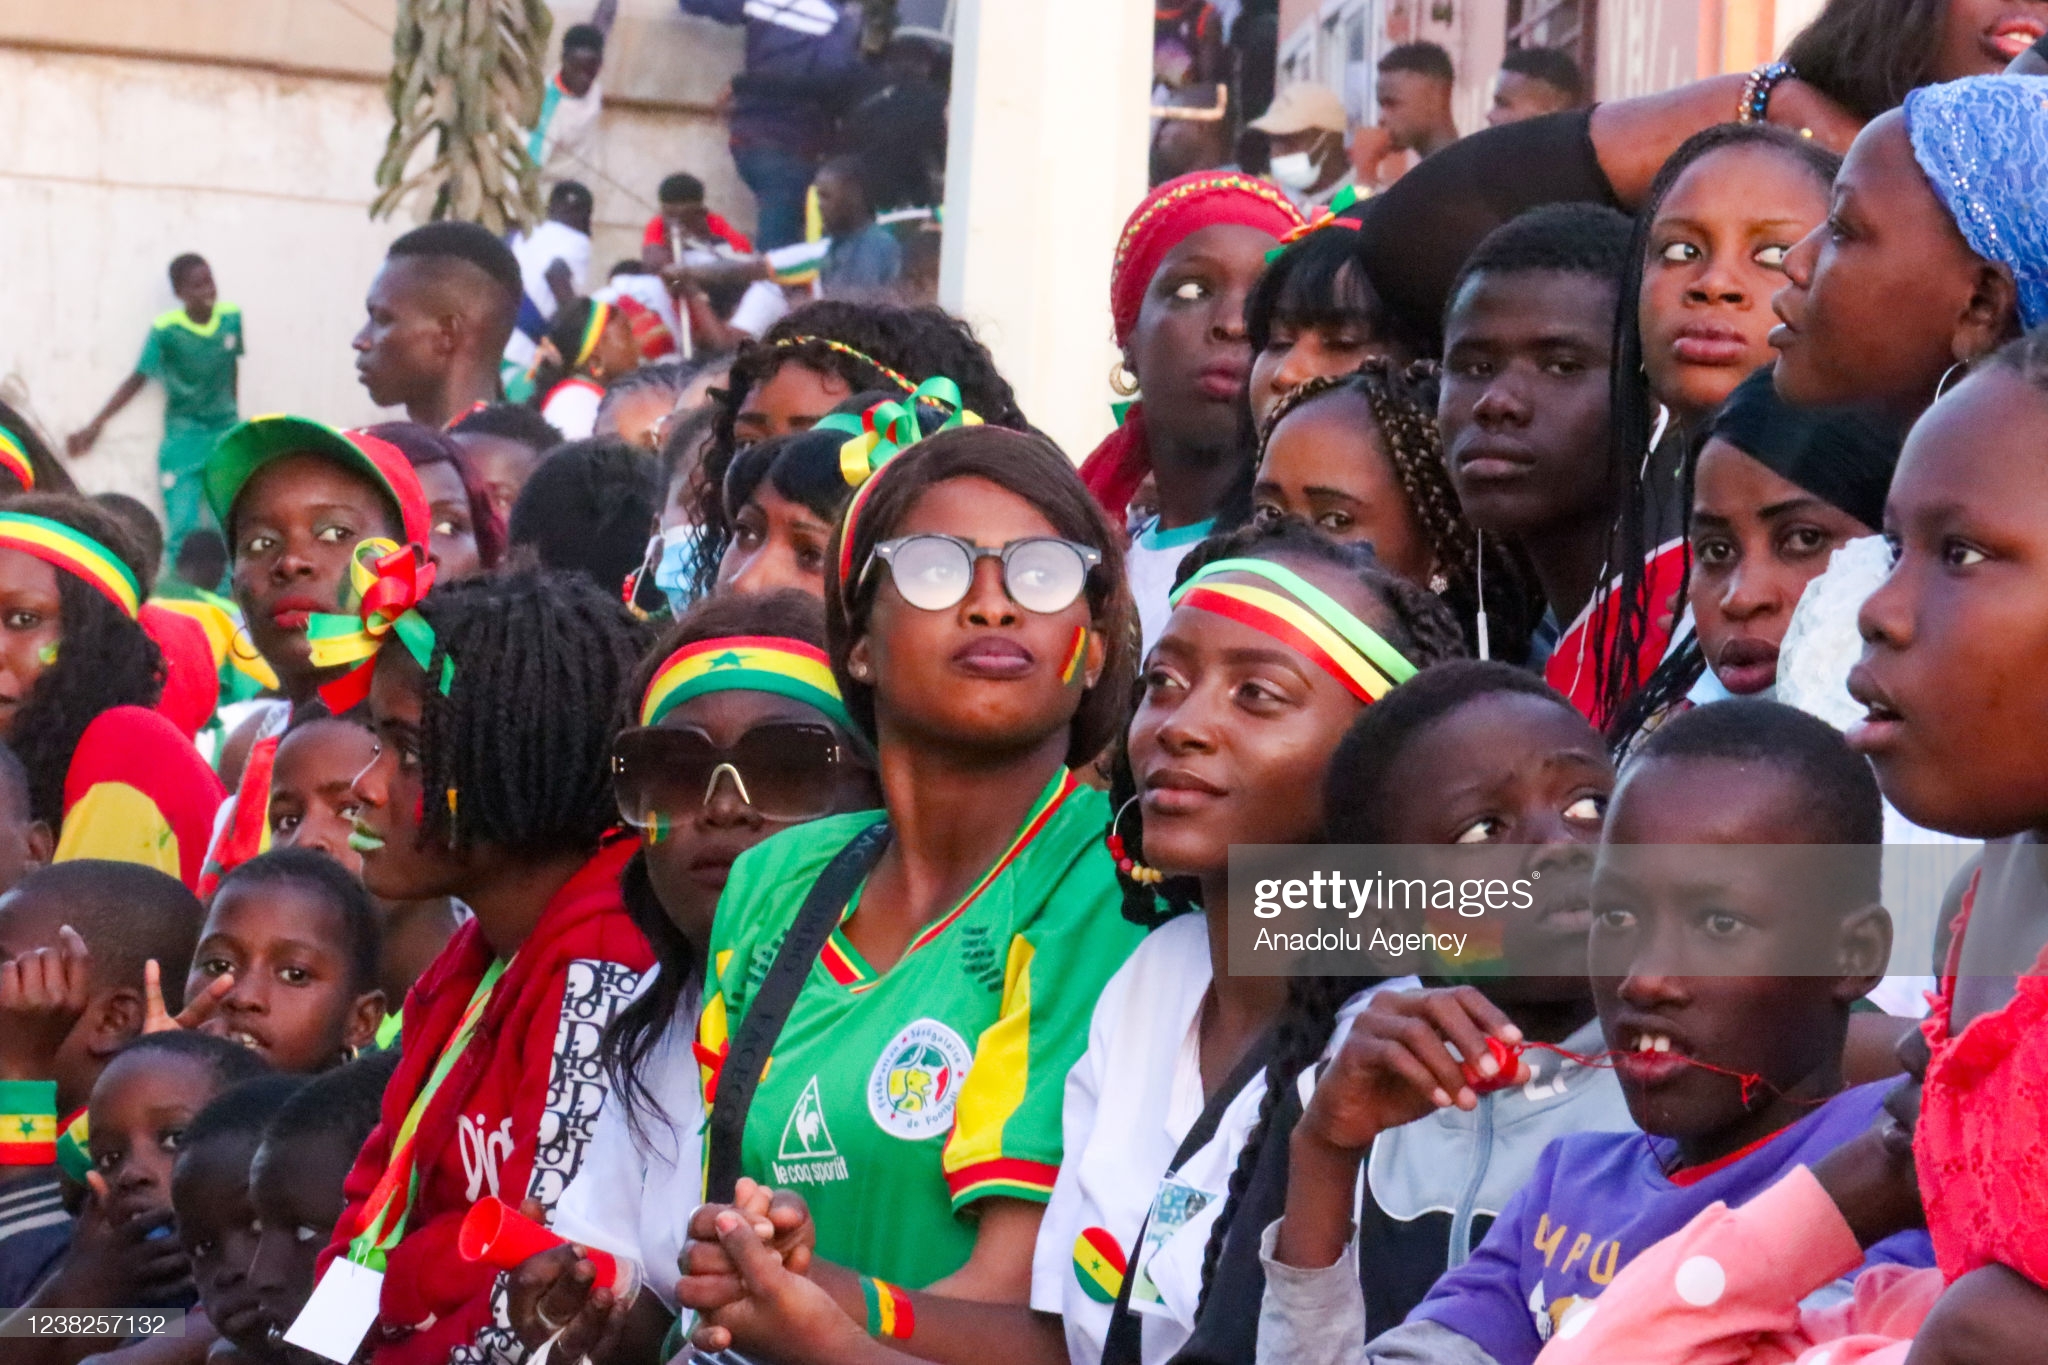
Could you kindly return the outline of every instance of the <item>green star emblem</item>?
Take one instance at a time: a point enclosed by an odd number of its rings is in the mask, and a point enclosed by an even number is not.
[[[747,657],[744,653],[734,650],[729,650],[722,654],[714,657],[710,661],[711,669],[715,670],[744,667]]]

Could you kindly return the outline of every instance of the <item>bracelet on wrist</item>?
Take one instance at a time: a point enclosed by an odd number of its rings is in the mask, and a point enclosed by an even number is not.
[[[889,1282],[863,1275],[858,1279],[866,1310],[866,1330],[871,1337],[882,1339],[908,1340],[915,1330],[915,1313],[907,1292]]]
[[[1793,67],[1781,61],[1773,61],[1752,70],[1746,78],[1738,104],[1736,121],[1745,124],[1766,122],[1769,100],[1774,89],[1779,83],[1796,75]]]

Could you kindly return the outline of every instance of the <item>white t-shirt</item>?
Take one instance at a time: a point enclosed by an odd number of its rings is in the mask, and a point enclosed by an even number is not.
[[[1141,659],[1150,652],[1171,613],[1168,600],[1180,562],[1193,547],[1213,531],[1213,520],[1165,531],[1160,530],[1156,517],[1137,534],[1126,554],[1127,580],[1138,610],[1142,633]]]
[[[702,1129],[704,1118],[698,1069],[691,1047],[698,1001],[686,998],[645,1064],[643,1076],[663,1115],[635,1112],[642,1132],[636,1137],[619,1090],[608,1090],[584,1162],[552,1211],[552,1230],[571,1241],[634,1260],[642,1270],[641,1280],[672,1313],[678,1310],[674,1294],[690,1216],[702,1202]],[[641,990],[653,981],[657,968],[647,974]]]
[[[552,318],[557,310],[557,301],[546,280],[546,272],[557,258],[569,267],[572,288],[580,295],[585,290],[592,250],[591,237],[551,218],[512,239],[511,250],[520,267],[524,292],[543,318]]]
[[[542,407],[542,415],[568,441],[587,439],[593,435],[598,413],[605,391],[592,381],[579,377],[562,380],[547,396]]]
[[[1205,918],[1191,913],[1149,934],[1104,989],[1092,1017],[1088,1049],[1068,1074],[1062,1115],[1065,1156],[1035,1244],[1030,1307],[1062,1315],[1071,1361],[1101,1360],[1115,1296],[1089,1277],[1079,1264],[1106,1235],[1142,1275],[1130,1300],[1142,1317],[1144,1365],[1160,1365],[1184,1345],[1192,1332],[1206,1247],[1244,1143],[1254,1125],[1265,1093],[1264,1074],[1254,1077],[1228,1106],[1211,1140],[1181,1166],[1170,1191],[1162,1181],[1170,1161],[1205,1106],[1199,1059],[1198,1015],[1213,974]],[[1359,993],[1344,1006],[1330,1049],[1340,1044],[1350,1021],[1378,989],[1413,989],[1412,977]],[[1164,1211],[1144,1233],[1150,1257],[1130,1253],[1157,1195]]]

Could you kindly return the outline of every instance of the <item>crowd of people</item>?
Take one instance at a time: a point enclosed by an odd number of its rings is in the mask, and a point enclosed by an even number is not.
[[[171,263],[178,298],[109,413],[149,379],[178,375],[163,449],[169,525],[132,498],[84,495],[32,425],[0,409],[0,1336],[19,1365],[413,1365],[671,1361],[1387,1364],[2007,1365],[2039,1360],[2048,1314],[2041,1045],[2048,892],[2030,850],[2048,827],[2048,667],[2048,304],[2048,72],[2031,29],[1963,0],[1832,0],[1781,63],[1643,98],[1534,114],[1436,147],[1385,189],[1303,210],[1295,171],[1201,170],[1160,183],[1129,213],[1109,281],[1121,423],[1084,461],[1038,432],[974,331],[936,306],[824,297],[689,360],[645,360],[632,317],[470,223],[431,223],[393,242],[352,345],[368,396],[403,419],[349,431],[297,414],[232,420],[238,319],[197,257]],[[1583,892],[1500,914],[1515,973],[1249,976],[1229,969],[1233,846],[1493,845]],[[1970,863],[1918,940],[1884,908],[1879,856],[1888,836],[2016,846]],[[1609,876],[1611,849],[1746,845],[1743,865],[1703,892],[1684,858]],[[541,293],[552,307],[525,402],[505,401],[505,352]],[[737,236],[678,180],[648,238]],[[184,1308],[183,1336],[152,1336],[118,1312]],[[1762,846],[1830,847],[1832,876]],[[1225,59],[1194,16],[1187,69]]]

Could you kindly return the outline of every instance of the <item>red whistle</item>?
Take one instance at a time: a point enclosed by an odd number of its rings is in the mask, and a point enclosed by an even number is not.
[[[457,1251],[466,1261],[486,1263],[502,1270],[514,1270],[533,1256],[566,1244],[566,1240],[494,1197],[486,1197],[475,1203],[465,1216],[458,1230]],[[600,1250],[585,1247],[581,1253],[597,1271],[593,1287],[610,1289],[624,1296],[638,1286],[635,1268]]]
[[[1485,1039],[1488,1050],[1499,1068],[1491,1078],[1483,1076],[1473,1063],[1462,1063],[1462,1070],[1467,1082],[1476,1094],[1485,1094],[1513,1087],[1519,1074],[1524,1048],[1519,1044],[1510,1044],[1492,1035]]]

